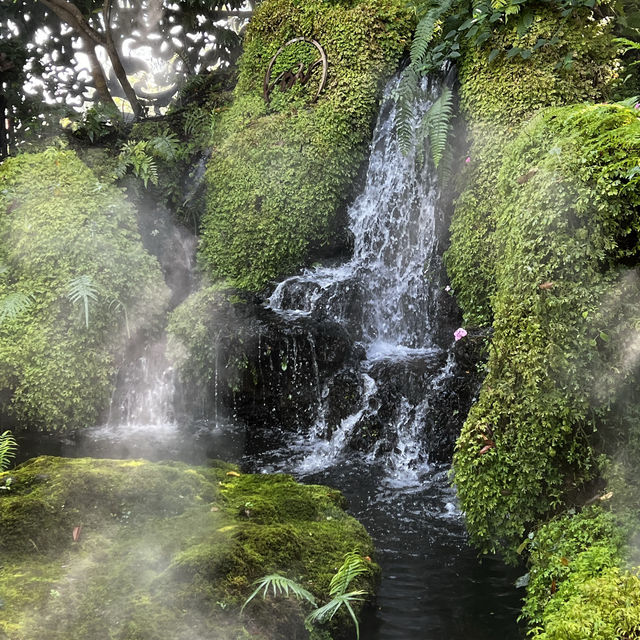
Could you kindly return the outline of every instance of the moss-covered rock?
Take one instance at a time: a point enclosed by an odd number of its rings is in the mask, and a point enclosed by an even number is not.
[[[322,601],[327,597],[329,582],[346,553],[355,549],[364,555],[372,553],[371,541],[361,525],[344,513],[341,494],[326,487],[297,485],[290,476],[243,475],[222,463],[207,468],[168,463],[41,457],[0,476],[0,608],[0,637],[15,640],[86,638],[117,638],[121,640],[191,639],[195,637],[236,638],[307,638],[301,619],[309,612],[298,600],[255,600],[240,618],[238,610],[251,591],[252,581],[270,573],[281,573],[297,580]],[[372,592],[377,568],[374,564],[358,585]],[[74,541],[74,528],[81,527],[79,537]]]
[[[3,314],[0,323],[0,408],[16,426],[52,430],[70,429],[93,424],[107,404],[112,390],[113,374],[129,335],[150,328],[164,309],[168,294],[157,261],[144,250],[138,232],[135,212],[118,189],[97,179],[95,174],[72,152],[53,149],[40,153],[23,155],[5,160],[0,169],[0,304],[18,296],[27,301],[19,314]],[[71,282],[85,276],[95,290],[95,299],[88,298],[88,318],[82,298],[75,303],[69,299]]]
[[[464,190],[457,201],[451,228],[451,245],[446,256],[447,269],[467,324],[490,325],[493,318],[491,299],[496,290],[495,269],[501,258],[495,243],[496,214],[501,206],[496,186],[506,147],[520,132],[523,124],[541,108],[602,100],[608,95],[617,76],[616,48],[612,42],[611,21],[598,19],[587,9],[566,20],[561,19],[559,11],[539,8],[527,36],[520,37],[515,21],[510,28],[497,29],[492,38],[481,47],[469,46],[465,51],[459,68],[461,108],[469,127],[470,149]],[[557,44],[538,49],[527,59],[502,55],[492,61],[491,51],[505,52],[513,48],[533,49],[539,39],[557,40]],[[572,56],[570,65],[563,64],[568,54]]]
[[[264,0],[249,24],[234,103],[218,122],[207,177],[209,191],[207,213],[204,220],[200,258],[207,271],[217,278],[228,278],[235,286],[257,291],[276,278],[297,268],[308,256],[332,240],[341,208],[350,194],[364,156],[376,113],[382,85],[395,67],[411,36],[412,17],[402,1],[376,0]],[[268,105],[263,98],[263,80],[270,60],[282,45],[294,37],[314,38],[325,48],[329,65],[327,86],[315,104],[311,102],[318,87],[320,70],[316,70],[308,84],[283,94],[276,88]],[[279,57],[273,77],[308,54],[302,44],[296,55]]]
[[[625,389],[637,384],[637,335],[640,280],[634,267],[639,262],[640,202],[640,118],[636,110],[617,105],[583,105],[542,111],[504,151],[504,158],[497,184],[494,243],[496,249],[493,340],[483,389],[464,426],[454,460],[457,488],[472,536],[485,549],[515,550],[530,525],[569,500],[577,500],[589,480],[597,475],[596,454],[601,450],[612,451],[624,437],[635,402]]]
[[[640,638],[640,579],[637,571],[625,570],[623,537],[613,516],[599,507],[591,507],[576,515],[567,514],[542,526],[530,540],[530,569],[524,611],[530,625],[532,638],[540,640],[629,640]]]

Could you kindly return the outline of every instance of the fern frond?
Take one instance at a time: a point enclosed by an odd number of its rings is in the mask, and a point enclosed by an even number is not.
[[[11,293],[0,300],[0,324],[1,326],[6,319],[11,319],[16,317],[28,308],[32,304],[33,299],[30,295],[22,293]]]
[[[617,102],[616,104],[625,107],[630,108],[634,108],[636,104],[640,103],[640,96],[633,96]]]
[[[89,324],[89,301],[97,301],[98,289],[89,275],[84,274],[72,280],[67,285],[67,294],[69,299],[72,303],[83,302],[86,327],[88,330]]]
[[[406,156],[412,147],[414,130],[413,132],[414,109],[415,97],[418,91],[419,83],[419,75],[416,68],[410,64],[402,73],[394,96],[396,104],[395,125],[398,142],[401,152]]]
[[[356,552],[350,552],[345,555],[344,562],[333,577],[330,583],[330,596],[340,596],[346,592],[351,582],[357,577],[368,572],[368,566],[363,557]]]
[[[275,596],[280,595],[289,596],[289,591],[299,599],[306,600],[315,606],[316,603],[313,595],[296,582],[278,574],[270,574],[254,582],[257,586],[241,607],[241,613],[251,600],[262,591],[262,596],[265,600],[270,588]]]
[[[620,45],[624,48],[625,53],[630,50],[640,50],[640,42],[636,42],[626,38],[621,37],[613,39],[613,43]]]
[[[7,430],[0,435],[0,471],[4,470],[8,467],[10,462],[15,456],[18,446],[17,442],[11,432]]]
[[[333,598],[330,602],[312,612],[305,620],[306,623],[321,623],[331,620],[343,605],[348,610],[351,617],[354,622],[356,630],[356,636],[359,640],[359,622],[351,603],[365,601],[362,596],[366,595],[366,591],[358,590],[351,592],[342,594]]]
[[[436,26],[441,17],[451,8],[452,0],[445,0],[436,7],[430,9],[417,25],[410,51],[411,64],[415,65],[419,65],[423,63],[426,54],[432,41]]]
[[[176,135],[167,129],[161,135],[153,137],[149,141],[149,147],[154,155],[164,160],[169,161],[173,160],[177,157],[179,149],[179,141]]]
[[[432,105],[425,115],[421,126],[421,130],[427,130],[429,139],[431,154],[434,164],[437,169],[445,150],[450,130],[451,120],[453,113],[452,105],[453,103],[453,93],[450,88],[445,87],[439,97]]]

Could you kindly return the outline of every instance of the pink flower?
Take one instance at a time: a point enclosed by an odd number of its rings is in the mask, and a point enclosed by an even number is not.
[[[634,107],[636,110],[640,110],[640,102],[638,103],[636,103]]]
[[[454,333],[454,337],[455,341],[458,341],[466,336],[467,336],[467,331],[463,328],[458,328]]]
[[[468,164],[471,162],[471,157],[469,156],[467,156],[465,160],[465,163]]]
[[[451,287],[448,285],[444,288],[445,292],[449,292],[451,291]]]

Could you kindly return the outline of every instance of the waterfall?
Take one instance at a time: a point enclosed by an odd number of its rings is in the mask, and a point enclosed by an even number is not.
[[[361,403],[353,414],[342,419],[337,429],[329,429],[320,402],[316,423],[310,433],[301,435],[298,442],[307,452],[297,469],[301,474],[318,470],[339,459],[359,430],[374,422],[381,423],[384,434],[372,447],[368,455],[371,460],[384,458],[390,475],[406,483],[417,483],[421,474],[430,468],[424,442],[434,424],[434,399],[442,390],[453,369],[452,360],[434,339],[440,275],[434,267],[438,262],[437,224],[439,191],[435,172],[421,151],[402,154],[394,129],[396,110],[394,95],[397,85],[397,79],[386,88],[378,121],[374,133],[364,189],[349,209],[349,226],[354,238],[353,256],[343,264],[309,269],[278,284],[267,302],[267,307],[289,321],[304,316],[340,323],[363,348],[366,355],[359,365]],[[435,86],[425,86],[415,108],[414,130],[437,95]],[[322,394],[325,404],[328,391],[326,386]]]

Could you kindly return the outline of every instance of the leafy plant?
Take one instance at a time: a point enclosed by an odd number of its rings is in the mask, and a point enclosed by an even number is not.
[[[256,588],[243,604],[241,611],[242,612],[249,602],[262,591],[262,596],[264,600],[271,588],[274,597],[280,595],[288,597],[290,592],[297,598],[306,600],[315,606],[315,599],[311,593],[305,589],[295,581],[278,574],[270,574],[254,582],[257,586]]]
[[[332,619],[337,612],[344,606],[350,614],[356,629],[356,636],[359,640],[359,623],[352,604],[356,602],[362,602],[366,594],[364,590],[346,591],[354,579],[368,571],[367,563],[357,552],[351,552],[346,554],[344,562],[332,579],[330,585],[330,594],[332,598],[328,603],[312,612],[305,620],[309,623],[321,623]]]
[[[18,446],[17,442],[11,432],[7,430],[0,435],[0,471],[7,469],[10,462],[15,456]]]
[[[430,146],[431,156],[437,169],[444,155],[451,126],[453,97],[453,93],[450,88],[445,87],[440,95],[431,106],[423,118],[420,129],[421,133],[421,140],[428,139]]]
[[[69,300],[74,304],[80,301],[83,303],[86,328],[88,329],[89,325],[89,301],[96,301],[98,290],[91,277],[87,274],[83,274],[69,282],[67,286]]]
[[[348,591],[349,587],[355,578],[368,572],[368,564],[363,557],[356,552],[351,552],[345,555],[345,560],[330,582],[329,594],[332,598],[328,603],[316,609],[307,616],[305,623],[308,627],[315,623],[322,623],[332,619],[342,607],[346,608],[354,623],[356,631],[356,636],[359,640],[359,623],[352,605],[356,602],[362,602],[367,592],[362,590]],[[296,582],[278,574],[270,574],[254,582],[258,586],[247,599],[241,609],[241,613],[249,602],[262,591],[262,598],[266,598],[271,588],[274,596],[281,595],[288,597],[290,591],[296,598],[306,600],[316,607],[315,599],[313,595]]]
[[[9,294],[0,300],[0,327],[5,320],[15,318],[28,308],[33,302],[32,295],[17,292]]]

